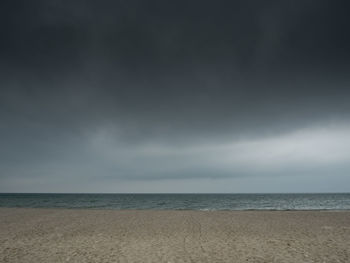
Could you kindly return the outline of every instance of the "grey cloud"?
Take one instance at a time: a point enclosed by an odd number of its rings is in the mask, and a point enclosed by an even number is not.
[[[276,153],[276,161],[264,166],[250,155],[244,160],[244,151],[257,154],[257,148],[271,146],[263,143],[270,138],[290,140],[289,135],[310,127],[316,136],[321,126],[332,131],[331,124],[343,131],[348,122],[350,110],[349,78],[350,60],[350,39],[347,33],[350,21],[346,12],[349,6],[347,1],[221,1],[217,3],[210,1],[73,1],[2,1],[0,5],[0,29],[2,33],[0,44],[0,91],[1,191],[22,189],[41,180],[48,190],[54,184],[62,190],[69,176],[78,191],[83,191],[78,182],[86,177],[86,188],[92,189],[94,183],[107,191],[102,182],[116,181],[128,189],[141,189],[140,182],[150,181],[167,189],[166,183],[185,180],[193,182],[204,180],[203,189],[209,189],[210,180],[252,182],[252,190],[258,184],[259,176],[266,178],[288,178],[294,174],[324,175],[334,170],[341,182],[348,170],[346,162],[320,163],[328,155],[316,156],[307,163]],[[247,142],[246,147],[234,154],[231,164],[223,163],[228,153],[221,145],[237,145],[241,141]],[[299,156],[304,156],[312,146],[299,149]],[[331,155],[338,156],[339,148],[331,146]],[[255,141],[262,142],[251,149],[247,145]],[[341,141],[348,146],[348,139],[345,135]],[[309,145],[307,141],[297,138],[304,145]],[[198,153],[203,146],[209,148]],[[340,152],[344,158],[348,152]]]

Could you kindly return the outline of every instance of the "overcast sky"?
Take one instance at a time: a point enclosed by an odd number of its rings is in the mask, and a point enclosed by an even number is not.
[[[169,1],[159,0],[78,0],[74,1],[52,0],[2,0],[0,6],[0,192],[233,192],[350,192],[350,21],[348,1],[278,0]]]

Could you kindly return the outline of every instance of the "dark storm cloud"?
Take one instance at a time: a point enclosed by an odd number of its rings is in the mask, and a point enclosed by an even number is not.
[[[316,4],[312,1],[223,1],[215,4],[211,1],[98,1],[75,1],[71,2],[61,1],[4,1],[2,5],[2,56],[16,66],[52,66],[65,67],[79,60],[89,59],[105,60],[114,65],[122,65],[133,72],[137,70],[146,72],[152,68],[184,66],[188,62],[187,67],[216,63],[236,67],[243,71],[254,67],[257,59],[262,59],[265,67],[282,66],[287,67],[294,63],[304,62],[309,65],[329,67],[328,62],[348,64],[348,55],[349,37],[346,30],[349,21],[346,11],[349,5],[346,1],[320,1]]]
[[[318,127],[324,124],[343,125],[350,116],[350,37],[348,33],[350,4],[346,1],[218,1],[64,1],[37,1],[1,1],[0,6],[0,83],[1,87],[0,112],[2,176],[31,174],[31,179],[58,167],[67,174],[96,174],[102,166],[106,177],[131,178],[161,178],[163,173],[169,178],[212,178],[216,170],[222,178],[256,173],[235,160],[236,168],[228,168],[219,161],[211,164],[208,155],[187,149],[210,144],[204,152],[214,152],[226,156],[226,151],[218,150],[216,144],[236,145],[241,140],[269,138],[273,136],[286,136],[306,127]],[[155,147],[163,148],[160,155],[141,154],[143,148],[147,152]],[[90,162],[89,171],[78,168]],[[158,169],[149,168],[160,162],[164,165]],[[184,148],[176,155],[176,143]],[[108,161],[114,155],[119,158]],[[40,166],[44,161],[47,168]]]

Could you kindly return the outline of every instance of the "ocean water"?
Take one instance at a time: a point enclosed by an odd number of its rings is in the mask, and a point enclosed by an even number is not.
[[[5,194],[0,194],[0,207],[20,207],[43,208],[61,208],[106,209],[142,209],[165,210],[202,210],[206,211],[225,210],[350,210],[350,193],[338,194],[9,194]]]

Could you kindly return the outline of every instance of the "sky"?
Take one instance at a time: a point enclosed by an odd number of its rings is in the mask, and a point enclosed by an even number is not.
[[[73,1],[53,0],[2,0],[0,7],[0,192],[125,193],[208,193],[350,192],[350,22],[348,1],[276,0],[169,1],[159,0],[77,0]]]

